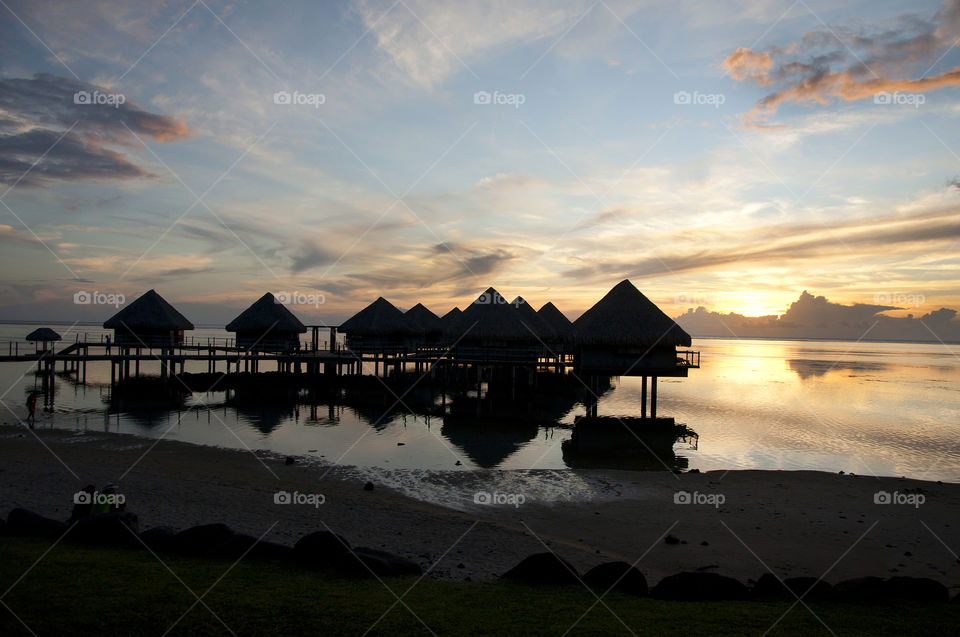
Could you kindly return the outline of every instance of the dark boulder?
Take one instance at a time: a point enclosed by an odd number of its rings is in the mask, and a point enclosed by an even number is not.
[[[645,576],[636,568],[625,562],[610,562],[596,566],[588,571],[583,577],[584,582],[602,594],[611,589],[625,594],[637,596],[646,596],[648,592],[648,586]]]
[[[661,600],[694,601],[742,600],[748,597],[748,591],[745,585],[735,579],[714,573],[704,572],[684,572],[663,578],[651,591],[651,596]]]
[[[793,600],[801,597],[804,601],[815,602],[829,601],[835,598],[833,588],[828,582],[812,577],[803,577],[787,578],[781,582],[771,573],[766,573],[760,577],[751,590],[751,597],[756,600],[765,601],[772,601]]]
[[[177,532],[175,528],[164,526],[150,528],[140,533],[140,538],[145,545],[153,551],[166,551],[171,549],[174,538]]]
[[[215,553],[217,549],[228,542],[234,535],[233,529],[222,523],[214,523],[189,528],[179,532],[173,538],[170,544],[170,549],[186,555],[205,556]]]
[[[142,544],[137,539],[139,528],[138,516],[134,513],[125,511],[112,512],[90,515],[80,518],[70,529],[67,534],[66,539],[73,542],[111,546],[120,546],[134,548],[142,548]]]
[[[68,528],[66,524],[57,520],[50,519],[28,510],[21,508],[17,508],[10,511],[7,518],[6,533],[11,536],[38,537],[56,539],[62,536]]]
[[[875,576],[865,576],[841,581],[834,586],[834,592],[837,600],[844,602],[871,602],[880,600],[883,596],[883,578]]]
[[[300,538],[293,547],[293,556],[300,564],[314,568],[332,568],[336,567],[351,557],[349,542],[344,538],[329,531],[316,531]]]
[[[525,584],[542,585],[576,585],[580,583],[579,576],[573,566],[553,553],[545,552],[528,556],[504,574],[502,578]]]
[[[400,577],[413,575],[418,576],[422,574],[422,570],[419,564],[408,559],[382,550],[364,547],[357,547],[337,565],[338,572],[343,575],[358,577],[370,577],[374,575],[381,577]]]
[[[946,603],[949,599],[949,592],[945,585],[933,579],[900,576],[887,579],[884,583],[882,590],[882,596],[886,599],[904,600],[929,603]]]
[[[276,560],[287,559],[293,551],[291,547],[268,541],[261,540],[249,535],[237,533],[233,535],[224,543],[212,549],[209,554],[213,557],[224,558],[235,560],[242,558],[259,560],[263,559]]]

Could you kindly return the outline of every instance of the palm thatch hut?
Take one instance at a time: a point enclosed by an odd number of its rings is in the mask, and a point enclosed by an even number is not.
[[[687,367],[678,365],[676,347],[691,345],[691,336],[686,332],[637,289],[629,280],[623,280],[573,323],[573,334],[578,350],[578,363],[581,370],[596,373],[641,376],[686,376]]]
[[[442,331],[441,319],[437,315],[427,308],[422,303],[418,303],[404,313],[406,317],[418,332],[423,334],[429,338],[438,336]]]
[[[137,347],[143,346],[158,347],[179,345],[183,343],[184,331],[194,329],[194,325],[155,291],[152,288],[103,323],[104,328],[114,330],[114,343],[118,345]]]
[[[418,328],[398,308],[382,297],[378,299],[351,317],[339,326],[339,331],[345,333],[347,348],[359,352],[384,353],[399,353],[407,350],[407,340],[412,334],[416,334]]]
[[[237,346],[244,349],[260,351],[284,351],[295,349],[299,343],[299,335],[306,332],[306,327],[295,315],[275,298],[269,291],[225,326],[227,331],[236,333]]]
[[[541,319],[547,323],[553,330],[558,340],[563,341],[568,340],[571,334],[573,323],[551,302],[547,302],[537,312]]]
[[[483,293],[459,316],[451,319],[444,325],[444,339],[452,343],[457,343],[453,351],[455,358],[470,360],[495,361],[525,361],[534,360],[542,353],[543,347],[536,331],[543,327],[540,322],[531,320],[527,317],[491,287]]]
[[[441,329],[445,331],[447,326],[458,319],[462,315],[462,311],[458,307],[454,307],[447,313],[440,317]]]
[[[62,341],[62,336],[52,329],[47,327],[43,327],[34,330],[25,337],[28,342],[42,342],[45,348],[49,342]]]
[[[545,321],[522,296],[518,296],[510,303],[520,314],[524,323],[534,330],[537,339],[547,342],[555,340],[557,336],[552,326]]]

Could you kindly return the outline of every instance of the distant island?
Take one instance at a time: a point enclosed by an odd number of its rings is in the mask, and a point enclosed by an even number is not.
[[[793,302],[784,314],[750,317],[735,313],[722,314],[700,306],[676,317],[675,321],[694,337],[795,338],[858,340],[910,341],[960,343],[960,322],[954,309],[942,308],[920,316],[895,317],[887,316],[882,312],[905,309],[895,306],[864,304],[843,305],[805,291]]]

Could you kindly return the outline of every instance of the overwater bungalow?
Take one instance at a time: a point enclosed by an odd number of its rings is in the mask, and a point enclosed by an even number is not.
[[[351,317],[339,326],[339,331],[345,333],[347,348],[358,353],[378,353],[397,354],[407,351],[409,338],[418,332],[418,328],[398,308],[382,297],[378,299]]]
[[[443,330],[441,319],[435,314],[421,303],[417,304],[405,312],[404,315],[416,330],[417,336],[422,337],[423,341],[427,343],[434,343],[441,334]]]
[[[48,349],[50,343],[60,341],[62,340],[62,336],[52,329],[47,327],[43,327],[34,330],[25,337],[28,342],[41,343],[44,350]]]
[[[492,362],[534,362],[544,349],[536,331],[544,326],[538,319],[530,320],[512,304],[507,302],[492,286],[479,296],[460,316],[450,320],[444,327],[444,339],[450,343],[457,343],[453,349],[454,358],[463,361]]]
[[[194,325],[155,291],[151,289],[132,302],[103,323],[104,329],[114,329],[114,343],[121,346],[140,347],[156,347],[175,346],[183,343],[184,331],[194,329]]]
[[[299,343],[300,335],[308,331],[303,323],[284,305],[278,302],[272,293],[268,292],[226,325],[226,331],[236,333],[236,343],[239,348],[255,351],[287,351],[295,349]]]
[[[558,341],[567,341],[570,337],[573,323],[551,302],[546,302],[537,312],[541,319],[551,326]]]

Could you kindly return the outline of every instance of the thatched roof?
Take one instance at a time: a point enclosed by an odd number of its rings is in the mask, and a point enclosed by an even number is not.
[[[225,330],[231,332],[258,332],[265,333],[271,329],[280,332],[306,333],[306,326],[286,307],[277,301],[273,294],[268,292],[226,325]]]
[[[441,324],[442,326],[446,326],[450,322],[455,320],[462,315],[462,311],[458,307],[454,307],[454,308],[440,318]]]
[[[555,338],[558,334],[549,323],[544,320],[522,296],[518,296],[510,303],[521,315],[524,322],[533,329],[536,334],[542,339],[550,339]]]
[[[458,339],[462,337],[466,341],[487,340],[536,341],[537,329],[540,323],[529,320],[511,304],[507,302],[492,286],[478,297],[459,317],[448,322],[444,327],[445,336]]]
[[[379,297],[378,299],[340,325],[339,330],[352,336],[377,336],[400,335],[415,333],[417,329],[402,312],[383,297]]]
[[[109,329],[119,329],[128,328],[135,331],[139,329],[148,330],[193,330],[195,326],[155,291],[151,289],[104,322],[103,327]]]
[[[691,336],[686,332],[640,292],[629,280],[624,280],[615,286],[599,301],[573,323],[574,333],[578,342],[586,344],[654,346],[690,346]]]
[[[421,303],[418,304],[406,311],[404,314],[408,320],[422,332],[431,333],[439,332],[442,328],[441,319]]]
[[[571,333],[573,324],[551,301],[540,308],[537,313],[544,322],[551,326],[553,330],[558,336],[565,337]]]
[[[26,337],[26,341],[37,342],[49,342],[62,340],[62,336],[50,328],[44,327],[36,329],[28,334]]]

